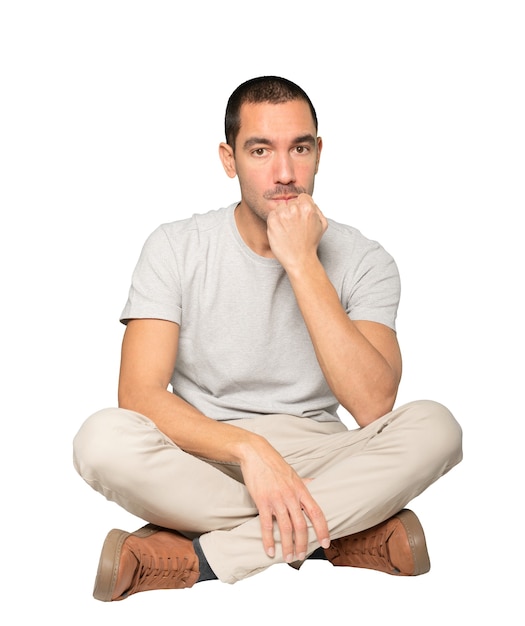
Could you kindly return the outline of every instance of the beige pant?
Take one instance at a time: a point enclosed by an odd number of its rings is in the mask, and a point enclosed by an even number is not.
[[[199,536],[203,550],[212,568],[221,581],[233,583],[263,570],[274,563],[283,562],[276,528],[276,557],[270,559],[263,550],[258,513],[246,488],[238,465],[206,461],[184,452],[158,430],[150,419],[125,409],[109,408],[96,413],[85,421],[74,441],[74,461],[77,471],[92,487],[136,516],[155,524],[180,531],[190,537]],[[461,428],[446,408],[432,401],[418,401],[400,407],[364,428],[349,430],[340,422],[321,423],[310,419],[284,415],[272,415],[233,421],[235,425],[255,432],[267,438],[302,478],[314,478],[307,486],[324,512],[332,539],[366,529],[393,515],[462,459]],[[320,546],[310,526],[308,554]]]

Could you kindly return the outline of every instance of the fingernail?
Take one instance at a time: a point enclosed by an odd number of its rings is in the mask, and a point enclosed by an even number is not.
[[[267,551],[267,555],[271,558],[274,558],[275,554],[275,549],[273,547],[269,547]]]
[[[297,559],[300,561],[304,561],[306,557],[306,553],[304,552],[302,552],[298,554]]]
[[[323,540],[321,543],[322,548],[325,549],[329,548],[331,541],[330,543],[330,539],[326,538],[327,539],[323,539]]]
[[[287,563],[291,563],[293,560],[293,554],[288,554],[285,559]]]

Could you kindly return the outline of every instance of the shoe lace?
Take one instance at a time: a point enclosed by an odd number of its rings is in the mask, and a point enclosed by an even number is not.
[[[150,554],[143,554],[141,559],[132,593],[139,590],[158,589],[167,589],[185,586],[192,572],[188,565],[188,558],[155,556]]]
[[[356,536],[348,537],[343,541],[334,544],[334,548],[337,550],[338,554],[342,554],[352,560],[355,566],[368,567],[372,566],[376,568],[387,566],[392,567],[388,551],[387,544],[388,539],[391,533],[381,532],[375,533],[365,533]]]

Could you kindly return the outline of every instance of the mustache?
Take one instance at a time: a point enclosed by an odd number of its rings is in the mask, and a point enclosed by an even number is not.
[[[290,195],[298,195],[302,193],[306,193],[306,189],[303,187],[298,187],[294,185],[278,185],[272,190],[266,191],[263,195],[264,199],[272,199],[275,197]]]

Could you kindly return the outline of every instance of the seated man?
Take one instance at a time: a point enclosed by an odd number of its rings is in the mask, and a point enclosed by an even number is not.
[[[101,601],[115,601],[144,590],[189,587],[199,581],[216,578],[231,584],[283,561],[298,567],[307,558],[325,558],[337,565],[369,568],[396,575],[419,576],[431,568],[424,533],[418,518],[405,505],[461,460],[461,428],[443,405],[422,399],[393,409],[401,374],[401,358],[395,330],[400,280],[394,260],[379,244],[364,237],[357,229],[326,218],[311,198],[322,149],[315,109],[306,93],[294,83],[280,77],[259,77],[241,84],[228,99],[225,122],[226,140],[218,150],[227,175],[239,179],[241,202],[158,227],[145,242],[121,319],[126,326],[122,348],[118,408],[107,408],[86,419],[74,441],[74,465],[87,484],[149,524],[132,533],[112,529],[103,546],[93,595]],[[336,413],[342,405],[356,421],[356,429],[348,429]]]

